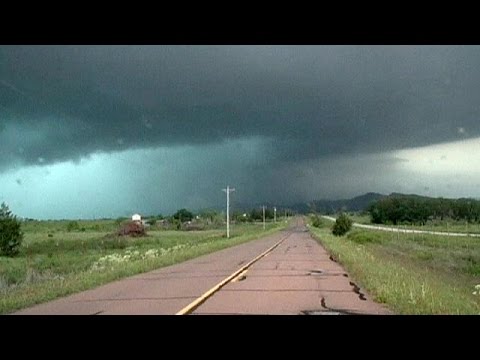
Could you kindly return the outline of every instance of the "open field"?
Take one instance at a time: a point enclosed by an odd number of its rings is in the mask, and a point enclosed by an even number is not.
[[[100,220],[96,221],[78,221],[80,230],[67,232],[66,227],[68,221],[47,221],[27,223],[22,229],[25,235],[19,256],[12,258],[0,257],[0,314],[8,313],[18,309],[76,292],[86,290],[114,280],[176,263],[231,246],[239,244],[279,230],[286,226],[286,222],[268,223],[265,232],[259,224],[241,224],[231,226],[230,239],[225,238],[225,229],[198,231],[172,231],[156,230],[148,231],[148,237],[129,238],[110,235],[118,227],[114,220]]]
[[[330,229],[333,222],[323,219],[321,228],[309,227],[312,233],[350,273],[377,301],[385,303],[396,312],[402,314],[480,314],[480,295],[474,295],[475,285],[480,284],[480,239],[467,237],[457,238],[436,235],[392,233],[372,230],[354,229],[345,236],[337,237],[332,235]]]

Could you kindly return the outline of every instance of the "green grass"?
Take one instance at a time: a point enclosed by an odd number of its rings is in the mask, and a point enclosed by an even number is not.
[[[56,220],[40,221],[37,220],[33,221],[27,221],[22,223],[22,230],[26,233],[30,234],[37,233],[51,233],[51,234],[67,232],[68,225],[72,220]],[[78,225],[78,230],[69,231],[71,233],[98,232],[113,232],[119,227],[115,220],[74,220]]]
[[[350,214],[348,215],[355,223],[366,224],[371,224],[371,219],[369,215],[364,215],[356,214],[352,215]],[[332,216],[336,218],[336,215],[334,215]]]
[[[460,238],[432,235],[395,234],[387,232],[359,229],[353,230],[344,237],[336,237],[331,234],[330,228],[332,223],[327,224],[320,228],[309,227],[311,232],[346,269],[356,281],[368,291],[376,301],[384,303],[395,312],[401,314],[480,314],[480,296],[472,294],[475,285],[480,283],[480,238]]]
[[[472,223],[468,224],[464,221],[456,221],[451,219],[445,220],[428,220],[424,226],[419,224],[415,225],[409,224],[392,225],[372,224],[371,221],[371,217],[368,215],[362,215],[358,214],[350,215],[349,216],[355,223],[373,225],[386,226],[391,227],[421,230],[427,231],[446,232],[480,234],[480,223]],[[331,216],[336,217],[336,214]]]
[[[110,231],[114,231],[117,227],[114,222],[101,221],[97,225],[92,220],[89,231],[66,232],[66,222],[37,222],[24,227],[25,238],[19,256],[14,258],[0,257],[0,314],[9,313],[16,310],[104,284],[118,279],[180,262],[228,247],[240,244],[275,232],[287,226],[284,222],[268,223],[265,231],[257,224],[240,224],[232,226],[229,240],[225,236],[225,231],[221,229],[200,231],[149,231],[147,237],[135,238],[127,238],[108,235]],[[100,258],[109,259],[112,255],[117,257],[121,262],[109,261]],[[157,251],[157,256],[148,256],[148,251]],[[128,259],[127,254],[136,254]]]

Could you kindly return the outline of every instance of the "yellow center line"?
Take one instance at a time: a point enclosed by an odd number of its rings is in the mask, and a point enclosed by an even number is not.
[[[289,233],[285,237],[268,249],[256,257],[248,263],[220,282],[191,303],[175,314],[178,315],[186,315],[192,312],[200,305],[204,302],[216,292],[220,290],[224,286],[228,283],[236,278],[239,278],[242,273],[247,271],[249,267],[272,251],[291,235],[293,233]]]
[[[240,280],[248,271],[248,269],[247,269],[243,271],[230,282],[236,282],[240,281]]]

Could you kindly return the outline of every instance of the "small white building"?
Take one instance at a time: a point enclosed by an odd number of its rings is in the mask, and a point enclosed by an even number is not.
[[[142,216],[138,214],[134,214],[133,216],[132,214],[132,221],[139,222],[143,221],[142,220],[141,217]]]

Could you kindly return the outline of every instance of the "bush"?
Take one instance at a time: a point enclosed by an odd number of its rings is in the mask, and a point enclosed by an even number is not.
[[[14,256],[18,254],[23,239],[23,235],[21,232],[21,224],[19,220],[13,215],[6,204],[2,202],[0,209],[0,255],[10,256]]]
[[[319,228],[322,227],[323,223],[323,222],[319,216],[318,215],[314,215],[312,218],[312,226]]]
[[[343,213],[337,218],[332,230],[333,235],[338,236],[342,236],[346,234],[351,228],[353,223],[352,220],[345,214]]]
[[[144,226],[140,223],[132,221],[128,223],[121,227],[121,228],[117,233],[118,235],[123,236],[134,236],[132,237],[141,236],[145,236],[146,234]]]
[[[76,231],[74,230],[79,230],[79,225],[77,221],[70,221],[67,225],[67,232]]]

